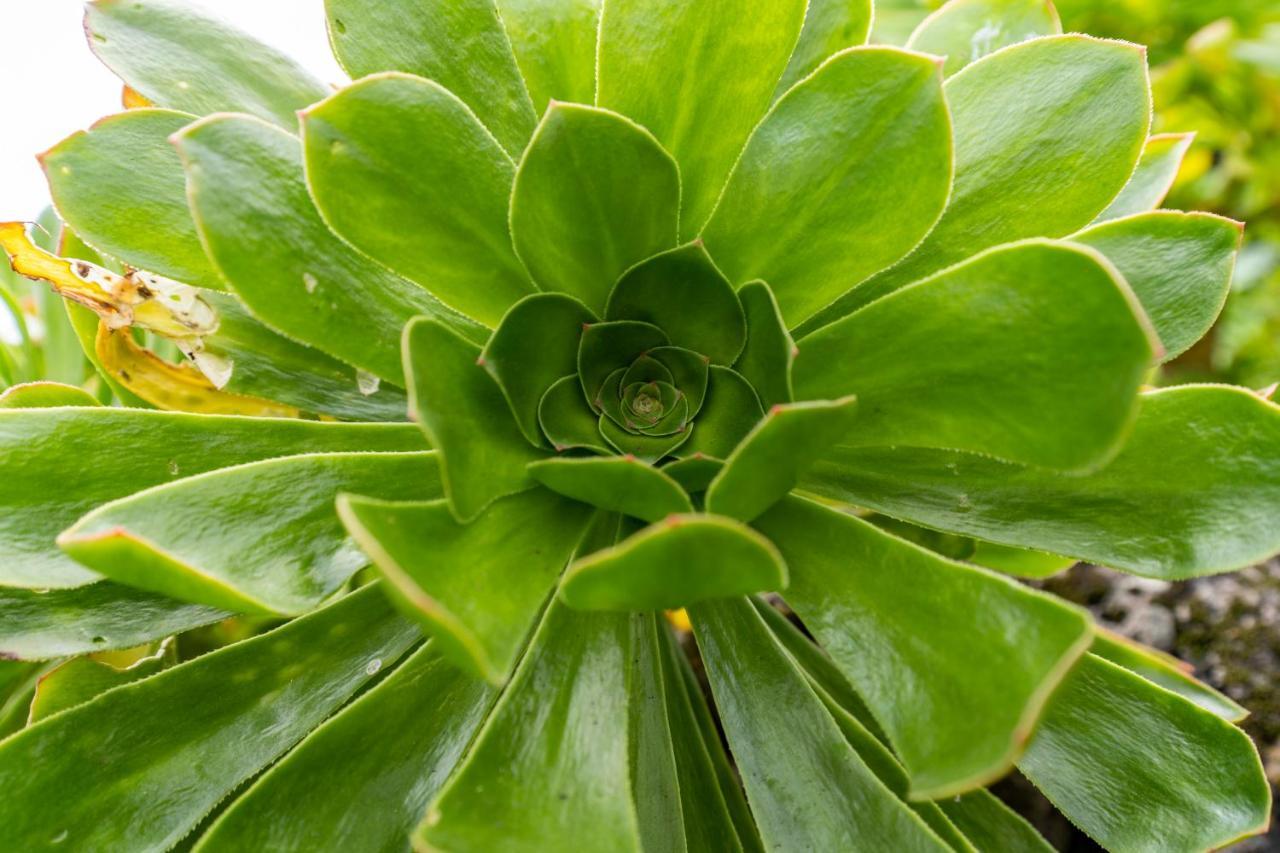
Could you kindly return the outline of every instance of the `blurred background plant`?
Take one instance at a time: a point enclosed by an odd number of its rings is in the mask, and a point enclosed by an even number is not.
[[[1195,381],[1223,381],[1261,388],[1280,381],[1280,3],[1275,0],[1054,0],[1065,30],[1128,40],[1149,46],[1155,107],[1153,133],[1192,132],[1196,134],[1164,207],[1212,211],[1248,223],[1229,301],[1214,332],[1164,370],[1162,385]],[[914,28],[942,0],[879,0],[874,37],[886,43],[904,43]]]

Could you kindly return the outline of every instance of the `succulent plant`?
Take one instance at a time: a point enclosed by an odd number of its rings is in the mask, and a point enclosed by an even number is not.
[[[0,653],[5,654],[0,849],[394,850],[1050,850],[1044,839],[985,788],[1017,767],[1076,825],[1111,850],[1200,850],[1264,828],[1271,795],[1235,704],[1192,679],[1176,661],[1095,629],[1085,612],[1021,582],[1084,560],[1172,580],[1240,568],[1280,550],[1280,408],[1260,394],[1227,386],[1143,387],[1160,362],[1189,348],[1212,324],[1227,290],[1242,226],[1213,215],[1157,210],[1182,150],[1154,136],[1144,51],[1135,45],[1064,34],[1044,0],[954,0],[919,26],[905,47],[864,45],[872,13],[867,0],[607,0],[327,0],[334,53],[357,82],[331,92],[279,54],[173,0],[94,0],[85,18],[90,47],[126,82],[129,108],[41,155],[64,227],[57,255],[35,246],[22,222],[0,226],[13,267],[98,315],[86,352],[127,406],[95,406],[74,388],[16,386],[0,412]]]

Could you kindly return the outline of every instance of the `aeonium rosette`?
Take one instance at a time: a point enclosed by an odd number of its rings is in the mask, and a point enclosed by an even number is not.
[[[333,92],[277,53],[173,0],[94,0],[86,21],[92,49],[130,85],[130,106],[41,155],[63,228],[56,246],[10,222],[0,232],[15,269],[64,293],[84,348],[124,406],[96,407],[75,387],[14,388],[0,404],[0,652],[38,682],[24,729],[0,743],[0,849],[166,849],[199,832],[201,849],[399,849],[421,849],[818,850],[1044,849],[1044,842],[985,788],[1015,765],[1092,838],[1117,849],[1217,847],[1266,824],[1269,791],[1235,705],[1160,656],[1097,630],[1084,611],[1007,576],[1047,576],[1080,559],[1166,580],[1240,568],[1280,550],[1280,409],[1263,395],[1218,385],[1146,390],[1152,372],[1207,332],[1228,289],[1241,226],[1217,216],[1158,209],[1190,138],[1153,134],[1145,54],[1135,45],[1066,34],[1044,0],[954,0],[920,24],[905,47],[867,45],[872,9],[866,0],[521,0],[327,0],[330,42],[354,82]],[[199,657],[203,626],[238,614],[243,634]],[[118,671],[94,655],[133,647],[141,666]],[[711,688],[704,691],[685,650],[695,647]]]

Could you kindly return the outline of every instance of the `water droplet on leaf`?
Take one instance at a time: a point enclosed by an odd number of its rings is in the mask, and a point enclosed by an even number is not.
[[[356,375],[358,388],[361,394],[365,396],[370,396],[374,394],[379,390],[380,384],[380,378],[373,374],[363,370],[358,370]]]
[[[365,670],[366,674],[371,676],[377,674],[380,670],[382,666],[382,663],[380,659],[374,658],[366,665]]]

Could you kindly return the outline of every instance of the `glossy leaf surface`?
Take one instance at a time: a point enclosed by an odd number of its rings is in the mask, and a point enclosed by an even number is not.
[[[596,317],[577,299],[558,293],[542,293],[524,298],[509,309],[480,355],[482,365],[499,385],[519,426],[529,441],[538,446],[546,445],[538,422],[538,412],[543,396],[557,380],[576,370],[579,342],[583,327],[595,321]]]
[[[1248,715],[1248,711],[1224,695],[1191,676],[1191,665],[1162,651],[1142,645],[1122,635],[1099,629],[1090,650],[1091,654],[1122,667],[1145,679],[1185,698],[1202,708],[1231,722],[1239,722]]]
[[[438,451],[443,484],[451,509],[460,520],[472,519],[496,498],[530,487],[531,483],[525,471],[525,465],[546,455],[528,443],[514,419],[499,387],[479,363],[480,350],[440,323],[426,318],[413,321],[404,330],[405,364],[409,382],[411,412]]]
[[[22,660],[43,660],[132,647],[218,621],[232,614],[210,607],[176,601],[167,597],[119,585],[104,580],[70,589],[35,590],[12,588],[0,589],[0,656]]]
[[[559,594],[563,602],[578,610],[645,610],[678,608],[704,600],[784,589],[787,584],[787,567],[770,541],[732,519],[708,514],[670,516],[614,546],[576,560],[567,571]]]
[[[663,253],[637,264],[621,277],[610,294],[605,313],[605,319],[647,322],[663,330],[672,345],[694,351],[721,365],[733,364],[744,345],[746,333],[744,312],[730,284],[700,243],[692,243]]]
[[[408,838],[431,800],[462,756],[496,696],[490,687],[451,666],[430,643],[415,652],[382,681],[318,729],[239,798],[206,832],[196,849],[203,852],[302,847],[371,852],[408,848]]]
[[[886,298],[801,340],[793,374],[798,399],[829,399],[856,393],[860,405],[857,428],[847,443],[941,447],[966,450],[1053,468],[1078,469],[1102,463],[1114,450],[1134,417],[1137,393],[1152,359],[1155,344],[1129,293],[1096,254],[1064,244],[1036,240],[994,250]]]
[[[513,51],[537,113],[542,115],[551,99],[587,104],[592,102],[595,92],[597,33],[602,0],[497,0],[497,8],[512,44]]]
[[[1089,655],[1083,659],[1056,694],[1019,767],[1075,825],[1109,849],[1155,849],[1201,850],[1221,847],[1268,825],[1271,793],[1253,745],[1245,733],[1181,697],[1150,685],[1118,666]]]
[[[128,664],[115,665],[99,659],[113,656],[109,654],[77,657],[64,662],[42,675],[38,682],[30,704],[28,725],[59,712],[82,704],[111,689],[157,674],[168,665],[172,641],[167,641],[154,651],[140,656]],[[133,652],[125,652],[120,656],[132,658]]]
[[[873,14],[872,0],[810,0],[799,39],[775,92],[775,99],[797,82],[811,73],[827,58],[843,49],[865,43],[870,31]]]
[[[862,850],[888,849],[941,851],[948,849],[874,774],[851,747],[808,682],[773,639],[764,623],[746,600],[740,598],[699,605],[690,614],[728,740],[743,775],[745,787],[767,849]]]
[[[705,499],[707,511],[749,522],[791,491],[804,471],[850,432],[857,419],[857,398],[845,398],[837,401],[815,401],[775,406],[729,456],[724,467],[709,486]]]
[[[952,163],[951,132],[939,69],[931,57],[884,46],[848,50],[830,59],[778,101],[753,132],[702,234],[709,250],[735,285],[759,278],[769,282],[789,326],[797,326],[859,282],[910,253],[942,212],[950,192]]]
[[[466,759],[430,809],[414,843],[439,849],[540,850],[578,846],[588,839],[592,849],[604,852],[640,850],[637,820],[632,802],[627,738],[628,618],[622,615],[576,613],[552,601],[518,669]],[[504,818],[495,822],[495,810]]]
[[[1068,476],[1007,464],[970,454],[902,448],[839,449],[811,470],[803,486],[824,496],[870,508],[932,527],[1019,547],[1041,549],[1152,577],[1178,579],[1240,569],[1266,558],[1280,548],[1280,533],[1272,523],[1280,503],[1280,407],[1245,390],[1221,386],[1186,386],[1144,393],[1139,416],[1121,453],[1104,468],[1087,476]]]
[[[794,400],[792,387],[791,368],[797,350],[772,292],[764,282],[754,281],[742,286],[737,292],[746,317],[747,331],[746,344],[733,367],[755,389],[764,408]]]
[[[377,266],[333,235],[316,212],[302,175],[302,150],[295,136],[247,117],[224,116],[208,118],[182,131],[176,142],[187,166],[189,199],[204,245],[220,272],[254,315],[276,330],[396,384],[404,385],[398,342],[401,328],[415,314],[437,316],[474,339],[481,338],[479,327],[453,314],[421,288]]]
[[[329,33],[335,56],[354,80],[382,71],[400,71],[436,81],[463,100],[513,157],[524,148],[537,120],[495,0],[436,0],[407,5],[397,0],[325,0]]]
[[[168,483],[98,507],[58,537],[59,546],[77,560],[116,581],[181,599],[239,612],[298,614],[315,607],[367,563],[367,557],[349,538],[334,512],[334,500],[339,492],[354,492],[391,500],[430,500],[443,495],[435,453],[422,452],[405,454],[316,454],[281,458],[224,469]]]
[[[546,111],[519,165],[511,198],[510,219],[515,251],[542,289],[573,294],[596,312],[602,311],[609,292],[622,273],[635,264],[675,245],[680,204],[680,174],[675,162],[647,130],[615,112],[576,104],[555,103]]]
[[[418,637],[412,625],[394,616],[379,590],[370,588],[280,629],[218,651],[135,684],[120,688],[7,739],[0,749],[0,776],[7,789],[22,793],[0,801],[0,843],[11,849],[39,849],[60,839],[73,847],[106,849],[120,846],[166,848],[180,840],[226,795],[298,741],[370,679],[369,662],[393,663]],[[200,703],[191,703],[193,693],[203,696]]]
[[[860,693],[888,735],[910,775],[913,799],[932,799],[960,793],[993,780],[1006,772],[1020,753],[1051,690],[1092,639],[1085,616],[1073,608],[986,571],[944,559],[883,532],[850,515],[797,498],[788,498],[754,522],[780,549],[793,577],[784,597]]]
[[[296,126],[295,112],[324,97],[327,89],[295,62],[240,31],[177,0],[95,0],[87,5],[85,28],[93,52],[134,90],[156,105],[199,115],[224,111],[249,113],[288,128]]]
[[[5,477],[0,482],[0,504],[7,508],[0,516],[0,585],[39,588],[73,587],[99,578],[57,550],[53,542],[61,531],[95,506],[155,485],[226,466],[302,452],[426,449],[421,433],[409,425],[350,425],[284,420],[163,413],[132,409],[96,407],[0,411],[0,459],[4,460]]]
[[[678,483],[660,470],[635,459],[614,456],[601,458],[551,459],[531,463],[528,469],[531,476],[540,483],[558,493],[607,511],[618,512],[649,522],[656,522],[669,515],[694,512],[689,498]]]
[[[1172,186],[1186,154],[1194,138],[1194,134],[1189,133],[1153,134],[1147,141],[1136,169],[1129,181],[1117,196],[1099,216],[1097,222],[1149,211],[1159,207]]]
[[[439,650],[454,663],[495,684],[502,684],[516,663],[519,653],[551,590],[582,537],[590,517],[590,509],[540,488],[498,501],[470,524],[458,524],[443,501],[395,503],[351,496],[339,500],[339,514],[349,530],[387,580],[389,592],[402,610],[423,625],[434,637]]]
[[[997,850],[1009,853],[1050,853],[1055,849],[1022,817],[986,790],[978,790],[950,800],[940,801],[939,806],[953,824],[980,850]]]
[[[1047,0],[951,0],[928,17],[915,29],[907,43],[908,48],[947,58],[943,70],[948,77],[971,63],[1001,48],[1035,37],[1061,33],[1062,27],[1053,4]]]
[[[946,82],[945,93],[952,120],[955,149],[955,174],[950,201],[937,225],[907,259],[861,284],[811,323],[805,332],[848,313],[874,299],[996,245],[1026,238],[1064,236],[1086,225],[1117,195],[1132,173],[1147,136],[1151,110],[1144,52],[1139,46],[1074,35],[1042,37],[1011,46],[972,64]]]
[[[1103,222],[1072,235],[1070,241],[1096,249],[1115,265],[1138,299],[1164,347],[1163,361],[1169,361],[1186,351],[1208,331],[1221,310],[1227,296],[1243,231],[1241,224],[1212,214],[1153,211]]]
[[[697,4],[655,4],[641,0],[612,0],[604,5],[598,40],[596,104],[621,112],[650,130],[679,163],[683,186],[681,233],[686,238],[698,232],[710,213],[723,184],[754,125],[764,113],[800,35],[807,4],[802,0],[778,0],[763,6],[742,0],[712,0]]]
[[[579,377],[576,373],[559,379],[546,393],[539,406],[539,426],[556,451],[561,451],[572,448],[582,448],[605,454],[611,452],[598,429],[599,417],[593,412],[584,399]]]
[[[10,386],[0,396],[0,408],[8,409],[55,408],[66,407],[96,407],[102,405],[97,399],[80,387],[55,382],[37,381]]]
[[[437,83],[402,73],[388,72],[370,77],[343,89],[303,114],[302,123],[308,183],[320,213],[338,235],[393,271],[421,285],[447,305],[489,326],[496,324],[513,301],[536,290],[513,253],[507,227],[508,207],[515,167],[508,155],[459,98]]]
[[[227,287],[204,253],[187,204],[185,176],[180,158],[168,138],[196,119],[188,113],[154,109],[138,109],[102,119],[88,131],[75,133],[40,156],[53,199],[63,220],[74,229],[84,241],[130,265],[192,285],[220,290]]]
[[[713,364],[709,370],[707,397],[698,418],[696,431],[680,449],[682,457],[696,456],[700,454],[720,459],[725,459],[764,415],[755,391],[747,381],[734,370]]]

